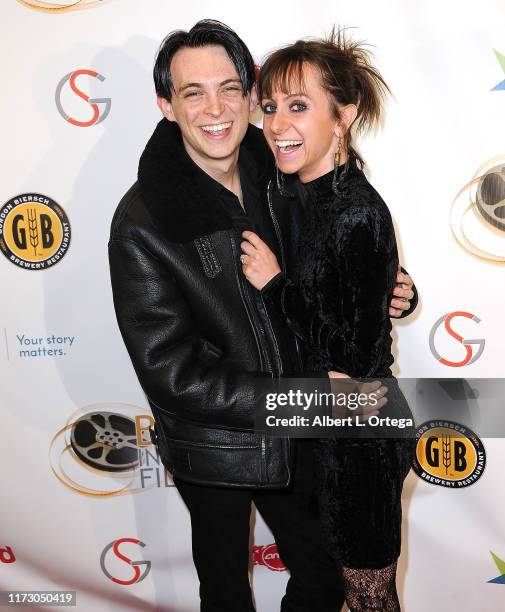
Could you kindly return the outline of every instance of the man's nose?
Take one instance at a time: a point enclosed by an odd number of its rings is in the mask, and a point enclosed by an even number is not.
[[[217,94],[209,94],[205,110],[206,113],[214,117],[219,117],[223,113],[224,109],[224,104],[222,98]]]

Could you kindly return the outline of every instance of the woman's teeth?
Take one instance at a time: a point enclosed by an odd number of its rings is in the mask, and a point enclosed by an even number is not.
[[[202,126],[201,130],[208,132],[219,132],[229,128],[232,124],[232,122],[226,122],[228,123],[223,123],[215,125]]]
[[[293,149],[298,147],[303,144],[303,140],[276,140],[275,142],[276,146],[280,148],[282,153],[283,152],[293,150]]]

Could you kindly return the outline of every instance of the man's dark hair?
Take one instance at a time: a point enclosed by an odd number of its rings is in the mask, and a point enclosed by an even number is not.
[[[168,34],[161,44],[156,57],[153,73],[155,88],[157,95],[170,101],[174,90],[170,68],[173,57],[178,50],[185,47],[195,48],[216,45],[222,46],[226,51],[237,71],[242,85],[243,95],[250,93],[255,80],[255,72],[254,61],[250,52],[246,45],[234,31],[223,23],[215,20],[206,19],[198,21],[188,32],[181,30],[177,30]]]

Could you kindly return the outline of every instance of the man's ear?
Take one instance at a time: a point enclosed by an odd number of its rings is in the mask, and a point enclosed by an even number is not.
[[[170,121],[176,121],[175,117],[171,103],[166,99],[157,95],[157,104],[163,115]]]
[[[250,112],[252,113],[255,109],[259,102],[258,97],[256,82],[251,89],[250,100]]]

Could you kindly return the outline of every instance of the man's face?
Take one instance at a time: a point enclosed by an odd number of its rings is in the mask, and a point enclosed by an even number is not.
[[[171,63],[171,73],[174,90],[171,102],[158,97],[158,105],[167,119],[178,122],[186,150],[195,162],[204,167],[214,160],[233,160],[245,135],[248,125],[249,114],[253,108],[250,95],[243,96],[242,87],[237,70],[222,46],[207,46],[199,48],[181,48],[174,56]]]

